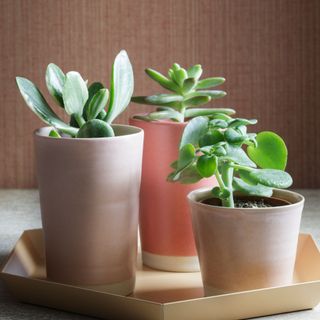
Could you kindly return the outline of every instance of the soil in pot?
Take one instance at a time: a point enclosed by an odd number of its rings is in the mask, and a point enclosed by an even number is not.
[[[275,198],[277,197],[271,197],[247,196],[239,196],[241,195],[234,197],[235,208],[262,208],[275,207],[284,206],[292,203],[283,199]],[[202,201],[201,202],[208,205],[217,206],[222,206],[222,203],[220,199],[216,198],[209,198]]]

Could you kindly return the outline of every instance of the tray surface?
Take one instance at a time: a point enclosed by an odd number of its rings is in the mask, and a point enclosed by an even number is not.
[[[186,320],[190,319],[210,319],[214,316],[218,319],[238,319],[311,308],[315,307],[320,300],[320,253],[311,236],[304,234],[300,234],[293,284],[289,286],[271,288],[267,288],[208,297],[203,297],[203,291],[200,273],[181,273],[165,272],[151,269],[144,266],[139,261],[135,290],[132,296],[126,297],[109,294],[105,292],[47,281],[46,277],[42,230],[38,229],[24,232],[15,247],[4,266],[1,274],[8,286],[16,297],[22,301],[104,318],[121,319],[130,315],[130,319],[182,319]]]

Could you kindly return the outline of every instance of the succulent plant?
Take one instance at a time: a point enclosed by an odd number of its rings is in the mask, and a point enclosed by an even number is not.
[[[68,124],[61,120],[49,105],[40,91],[30,80],[22,77],[16,77],[16,82],[21,94],[29,108],[41,119],[48,125],[53,127],[50,136],[55,137],[61,137],[61,133],[78,138],[112,137],[114,134],[111,124],[116,117],[125,110],[129,103],[133,92],[134,81],[132,67],[128,57],[126,51],[122,50],[116,57],[113,65],[110,92],[99,82],[94,82],[87,88],[87,83],[77,71],[71,71],[65,74],[58,66],[52,63],[49,64],[46,71],[46,84],[49,92],[55,101],[70,117],[70,123]],[[105,109],[108,103],[108,107],[105,111]]]
[[[202,116],[193,118],[185,128],[180,143],[178,160],[171,164],[174,171],[168,176],[168,180],[172,182],[180,181],[182,183],[194,183],[204,178],[215,176],[218,183],[212,190],[212,196],[221,199],[223,207],[234,207],[234,192],[237,191],[243,194],[268,197],[272,196],[273,188],[287,188],[293,183],[290,175],[284,171],[287,161],[287,148],[282,138],[273,132],[268,131],[257,133],[247,133],[247,126],[256,124],[258,120],[252,119],[232,118],[227,115],[211,117],[212,118]]]
[[[210,88],[215,87],[224,83],[225,79],[221,77],[212,77],[204,79],[200,79],[203,71],[201,65],[197,64],[187,69],[183,68],[175,62],[168,72],[168,78],[157,71],[149,68],[145,70],[147,75],[158,83],[164,88],[172,92],[165,94],[157,94],[149,96],[138,96],[132,97],[131,101],[137,103],[158,106],[157,110],[144,115],[137,115],[136,118],[148,121],[167,119],[178,122],[183,122],[188,119],[198,116],[207,116],[217,114],[217,113],[230,115],[235,113],[234,109],[226,108],[199,108],[212,100],[224,97],[227,92],[219,90],[207,90]]]

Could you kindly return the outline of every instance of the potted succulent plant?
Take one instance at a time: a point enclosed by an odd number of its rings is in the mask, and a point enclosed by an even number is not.
[[[128,106],[133,90],[133,73],[129,59],[125,51],[121,51],[114,60],[112,73],[109,104],[108,101],[109,91],[99,83],[93,83],[89,87],[78,72],[71,71],[65,74],[55,64],[49,64],[46,73],[46,84],[51,95],[71,118],[71,124],[64,123],[53,111],[35,85],[27,79],[20,77],[16,78],[17,85],[26,103],[34,113],[50,126],[36,130],[34,136],[38,180],[40,196],[42,220],[45,241],[47,276],[49,280],[72,284],[93,287],[100,286],[107,291],[120,294],[128,294],[133,291],[135,276],[139,199],[143,138],[142,130],[133,126],[121,125],[112,125],[112,121]]]
[[[157,106],[156,110],[145,114],[139,114],[130,119],[130,124],[142,128],[145,134],[140,205],[140,230],[143,262],[147,265],[161,270],[186,272],[199,271],[199,265],[194,240],[186,195],[195,188],[214,184],[214,181],[201,181],[194,185],[173,185],[167,182],[166,178],[169,172],[169,165],[178,155],[177,148],[184,128],[189,120],[198,115],[213,115],[224,118],[226,115],[235,113],[232,109],[212,108],[199,108],[212,100],[224,97],[226,93],[220,90],[209,90],[207,89],[223,84],[226,79],[219,77],[200,79],[202,72],[201,65],[195,65],[186,70],[175,63],[169,70],[167,77],[152,69],[146,69],[147,75],[172,93],[133,97],[131,101],[137,103]],[[189,182],[189,174],[185,171],[183,179],[185,183]]]
[[[178,160],[172,164],[174,171],[167,177],[171,181],[179,181],[190,167],[194,168],[192,175],[194,181],[214,175],[219,183],[216,187],[195,190],[188,195],[191,210],[193,229],[199,257],[202,277],[206,295],[275,286],[286,285],[292,281],[301,216],[304,200],[302,196],[295,192],[284,190],[292,184],[292,177],[284,171],[287,160],[287,149],[283,139],[273,132],[247,133],[247,127],[258,121],[238,118],[221,120],[220,118],[210,119],[206,117],[198,117],[191,120],[185,129],[181,140]]]

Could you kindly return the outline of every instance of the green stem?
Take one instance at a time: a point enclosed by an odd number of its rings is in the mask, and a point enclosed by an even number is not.
[[[222,205],[225,207],[229,207],[233,208],[234,206],[233,189],[232,185],[234,169],[230,164],[226,164],[222,166],[222,179],[226,187],[230,194],[226,199],[222,199]]]
[[[74,118],[75,118],[80,128],[86,123],[82,115],[76,114],[74,114]]]
[[[219,185],[220,189],[222,190],[226,189],[226,187],[217,168],[215,171],[215,176]]]

